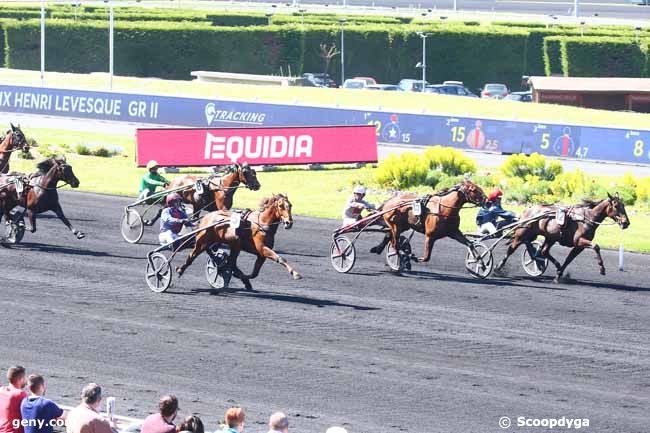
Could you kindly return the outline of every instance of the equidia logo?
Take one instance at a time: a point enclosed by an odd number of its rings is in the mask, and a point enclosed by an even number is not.
[[[260,158],[288,158],[295,159],[303,157],[312,157],[313,137],[309,135],[268,135],[252,137],[253,136],[215,136],[208,132],[206,136],[204,154],[206,160],[216,159],[220,160],[224,159],[237,161],[243,158],[248,160]]]

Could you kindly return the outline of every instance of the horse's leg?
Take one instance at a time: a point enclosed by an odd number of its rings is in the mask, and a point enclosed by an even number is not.
[[[82,239],[86,236],[85,235],[84,233],[75,229],[64,214],[60,204],[57,204],[54,210],[54,211],[57,216],[66,226],[77,238],[78,239]]]
[[[568,266],[585,248],[581,246],[575,246],[570,252],[562,265],[558,270],[556,276],[554,280],[555,283],[558,283],[564,272],[564,271]]]
[[[555,259],[551,254],[550,256],[550,251],[551,247],[555,244],[555,241],[550,241],[547,239],[545,239],[544,243],[539,253],[543,256],[541,257],[546,257],[553,263],[558,271],[561,266],[561,265],[557,259]],[[532,258],[532,253],[531,256]]]
[[[36,232],[36,213],[29,209],[27,209],[26,212],[27,217],[30,225],[29,230],[32,233]]]
[[[600,251],[599,245],[587,239],[583,238],[579,238],[578,242],[578,246],[585,248],[589,248],[594,250],[596,254],[597,260],[600,270],[601,275],[606,275],[606,271],[602,257]]]
[[[509,258],[523,242],[520,236],[515,235],[515,236],[512,240],[509,246],[505,256],[496,266],[493,270],[497,271],[501,270]]]
[[[298,280],[302,278],[302,277],[285,259],[270,248],[266,246],[261,247],[261,252],[258,248],[258,258],[260,255],[264,259],[268,258],[282,265],[292,276],[294,280]],[[259,272],[259,269],[256,270]],[[257,260],[256,265],[257,267]]]
[[[427,234],[425,235],[424,246],[424,253],[423,257],[414,259],[418,262],[427,262],[430,260],[433,247],[435,243],[435,239],[433,235],[431,234]]]
[[[181,277],[185,271],[202,252],[206,250],[210,243],[203,240],[206,236],[207,231],[203,231],[198,233],[195,244],[192,250],[189,254],[185,262],[182,266],[176,268],[176,271],[179,277]]]
[[[381,242],[377,245],[371,248],[370,251],[371,253],[380,254],[384,249],[389,242],[391,238],[391,234],[387,232]]]

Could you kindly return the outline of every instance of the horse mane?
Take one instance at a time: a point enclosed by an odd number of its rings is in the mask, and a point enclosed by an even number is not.
[[[260,210],[264,210],[273,205],[278,201],[282,199],[288,199],[288,197],[284,194],[273,194],[272,196],[263,198],[260,202],[259,208]]]
[[[458,191],[460,188],[462,184],[458,184],[451,187],[444,188],[434,193],[434,196],[442,196],[447,194],[451,192]]]
[[[37,170],[42,173],[46,173],[56,164],[65,163],[66,161],[65,156],[57,156],[43,160],[37,164]]]
[[[594,200],[586,198],[583,198],[579,206],[584,207],[593,208],[597,206],[604,201],[602,200]]]

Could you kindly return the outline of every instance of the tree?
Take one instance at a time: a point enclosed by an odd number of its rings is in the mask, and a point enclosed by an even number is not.
[[[330,63],[333,57],[341,53],[336,48],[336,44],[334,43],[329,47],[324,43],[320,43],[320,51],[319,55],[324,61],[324,73],[327,74],[328,72]]]

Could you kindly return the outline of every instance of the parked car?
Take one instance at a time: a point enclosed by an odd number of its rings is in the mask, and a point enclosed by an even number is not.
[[[423,80],[407,79],[402,79],[397,85],[404,91],[410,91],[421,92],[423,88]],[[424,85],[429,84],[425,80]]]
[[[402,91],[402,90],[399,86],[390,84],[376,84],[374,85],[369,85],[364,89],[372,90],[393,91]]]
[[[507,95],[504,99],[506,100],[510,100],[522,102],[532,102],[532,92],[530,91],[526,91],[522,92],[513,92]]]
[[[367,85],[366,81],[359,79],[346,79],[341,87],[347,89],[364,89]]]
[[[462,86],[445,84],[437,84],[435,85],[430,85],[426,86],[424,92],[431,93],[445,94],[447,95],[462,96],[476,98],[478,98],[478,96],[470,91],[470,90]]]
[[[371,77],[353,77],[353,79],[358,80],[362,80],[366,82],[366,85],[376,85],[377,83],[375,79]]]
[[[303,80],[303,86],[308,87],[337,87],[336,83],[328,74],[322,73],[303,73],[301,77]]]
[[[502,84],[493,83],[489,83],[484,86],[481,92],[481,97],[484,98],[502,99],[508,95],[509,91],[506,85]]]
[[[464,87],[464,83],[461,81],[445,81],[441,84],[446,85],[454,85],[462,87]]]

